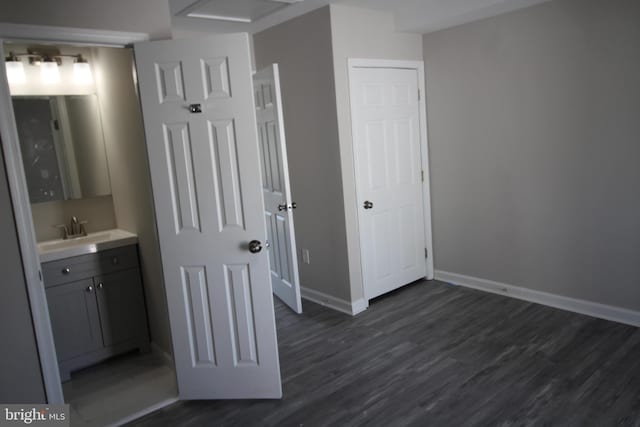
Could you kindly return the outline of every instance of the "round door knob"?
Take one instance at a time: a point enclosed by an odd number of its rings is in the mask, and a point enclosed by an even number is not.
[[[71,268],[66,267],[68,268],[64,268],[62,271],[62,273],[66,275],[67,274],[69,274],[71,270],[69,269]]]
[[[99,283],[98,283],[97,287],[99,290],[103,289],[104,286],[102,282],[101,282]]]
[[[93,286],[91,286],[91,285],[87,287],[86,290],[86,291],[90,293],[93,292],[94,289]]]
[[[365,201],[364,204],[364,209],[369,209],[373,208],[373,203],[369,201]]]
[[[297,204],[296,202],[292,202],[291,207],[292,209],[296,209],[297,208]]]
[[[285,204],[279,204],[278,207],[278,211],[282,211],[287,210],[287,205]]]
[[[249,242],[249,246],[248,248],[251,253],[259,253],[262,249],[262,245],[260,241],[257,240],[253,240]]]

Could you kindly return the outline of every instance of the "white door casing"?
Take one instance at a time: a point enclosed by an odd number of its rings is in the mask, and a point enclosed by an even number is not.
[[[418,73],[416,69],[352,67],[350,73],[352,120],[360,244],[365,298],[370,299],[424,277],[426,273],[426,250],[423,187],[424,172],[422,167]]]
[[[150,166],[179,390],[181,399],[274,398],[282,397],[275,324],[267,251],[250,253],[250,241],[265,242],[259,154],[252,89],[248,38],[246,34],[220,35],[194,40],[173,40],[141,43],[134,46]]]
[[[268,238],[271,245],[269,251],[272,287],[276,296],[298,314],[302,313],[302,309],[293,213],[296,206],[292,199],[288,167],[288,163],[278,64],[273,64],[254,74],[254,96],[259,137],[262,172],[262,183],[264,199],[264,212]]]

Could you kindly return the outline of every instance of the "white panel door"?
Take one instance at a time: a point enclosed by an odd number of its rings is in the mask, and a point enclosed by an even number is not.
[[[293,210],[296,206],[292,199],[289,177],[284,124],[283,117],[278,64],[274,64],[254,74],[254,94],[262,168],[262,183],[264,198],[264,210],[268,239],[271,245],[269,251],[272,286],[276,296],[298,314],[302,313],[302,309],[294,226]]]
[[[354,68],[351,73],[351,94],[359,228],[365,298],[370,299],[424,277],[426,273],[425,252],[425,233],[423,209],[423,199],[418,92],[418,75],[416,70],[388,68]]]
[[[261,187],[259,151],[253,101],[248,39],[247,34],[233,34],[194,40],[175,40],[139,43],[134,47],[140,89],[171,328],[180,397],[184,399],[280,398],[281,388],[272,293],[269,278],[268,255],[266,250],[261,250],[266,238]]]

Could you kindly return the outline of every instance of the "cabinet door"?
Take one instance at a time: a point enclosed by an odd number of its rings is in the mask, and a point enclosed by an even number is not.
[[[96,300],[96,291],[91,278],[49,288],[46,291],[51,322],[58,360],[64,361],[102,347],[102,341],[100,321]]]
[[[105,346],[109,346],[135,339],[147,339],[146,315],[142,287],[138,268],[128,270],[95,277],[97,292],[97,298],[104,342]]]

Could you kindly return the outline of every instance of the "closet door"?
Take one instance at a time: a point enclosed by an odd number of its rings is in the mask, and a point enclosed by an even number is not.
[[[426,253],[423,190],[423,174],[421,162],[418,74],[416,70],[395,68],[353,68],[350,73],[352,113],[359,227],[365,298],[371,299],[424,277],[426,273]]]

